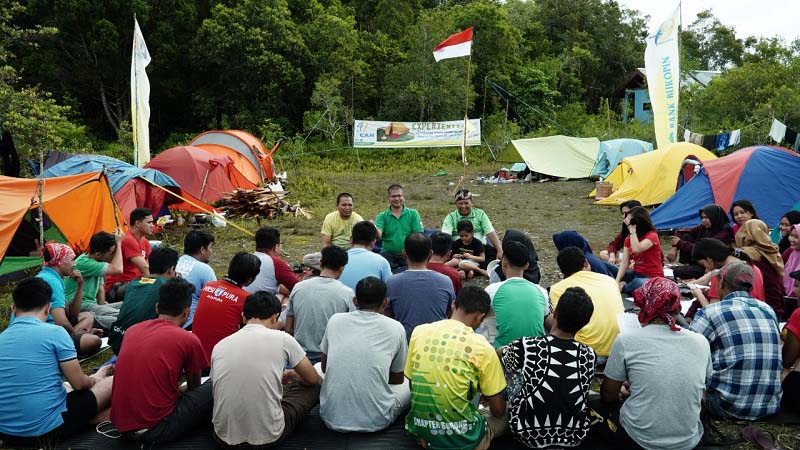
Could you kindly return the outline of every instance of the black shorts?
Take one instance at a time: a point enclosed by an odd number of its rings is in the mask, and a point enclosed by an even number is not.
[[[800,372],[796,371],[791,371],[785,378],[782,384],[783,391],[782,398],[782,408],[792,410],[795,412],[800,412]]]
[[[94,393],[88,389],[79,391],[73,391],[67,394],[66,401],[67,411],[62,412],[62,418],[63,422],[60,426],[45,434],[37,437],[18,437],[0,433],[0,440],[3,446],[46,448],[51,448],[55,442],[68,438],[84,430],[93,417],[97,414],[97,402]]]

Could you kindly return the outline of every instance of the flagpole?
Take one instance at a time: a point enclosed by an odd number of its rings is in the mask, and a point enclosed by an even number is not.
[[[469,100],[469,88],[471,69],[471,48],[470,50],[470,54],[468,59],[465,92],[465,113],[462,143],[462,177],[455,190],[457,191],[462,185],[466,185],[466,167],[467,163],[466,158],[466,146],[468,118]]]

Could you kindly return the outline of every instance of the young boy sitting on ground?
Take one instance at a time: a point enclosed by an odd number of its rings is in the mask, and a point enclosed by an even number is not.
[[[488,276],[485,270],[480,269],[480,265],[485,261],[485,256],[483,243],[479,240],[474,238],[474,225],[468,220],[463,220],[457,223],[457,231],[460,238],[453,241],[452,250],[452,258],[446,265],[457,268],[462,279],[468,278],[472,278],[476,275]]]

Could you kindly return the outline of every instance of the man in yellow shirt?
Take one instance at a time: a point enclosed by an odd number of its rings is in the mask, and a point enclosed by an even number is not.
[[[557,263],[565,279],[549,287],[552,306],[555,309],[561,296],[568,287],[581,287],[588,293],[594,306],[594,312],[588,324],[576,334],[575,339],[579,342],[592,348],[597,355],[596,364],[598,369],[603,368],[610,353],[611,346],[619,332],[616,315],[625,312],[618,286],[613,278],[605,275],[592,272],[582,250],[576,247],[566,247],[560,251],[557,257]]]
[[[478,286],[466,286],[459,294],[455,301],[451,318],[415,327],[411,336],[404,374],[411,382],[411,409],[406,418],[406,429],[422,447],[430,449],[466,449],[485,450],[489,448],[491,440],[507,431],[508,414],[503,393],[506,387],[506,382],[499,359],[494,349],[483,336],[474,332],[489,310],[490,302],[488,294]],[[476,392],[481,392],[489,407],[478,409],[472,402]]]
[[[352,229],[353,225],[364,220],[359,214],[354,212],[354,204],[352,195],[345,193],[340,193],[337,197],[336,206],[338,210],[328,214],[325,218],[322,225],[321,232],[322,244],[323,248],[331,245],[335,245],[349,250]]]

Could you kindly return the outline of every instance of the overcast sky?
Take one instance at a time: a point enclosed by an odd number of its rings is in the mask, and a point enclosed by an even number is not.
[[[789,44],[800,35],[800,27],[798,27],[798,17],[800,17],[800,3],[795,0],[683,0],[682,5],[682,16],[683,28],[695,21],[698,12],[707,9],[711,9],[716,17],[725,25],[734,27],[739,38],[744,38],[751,35],[768,37],[779,35]],[[667,18],[678,4],[678,0],[618,0],[620,4],[630,9],[638,10],[644,15],[650,15],[648,30],[652,31],[661,22]]]

